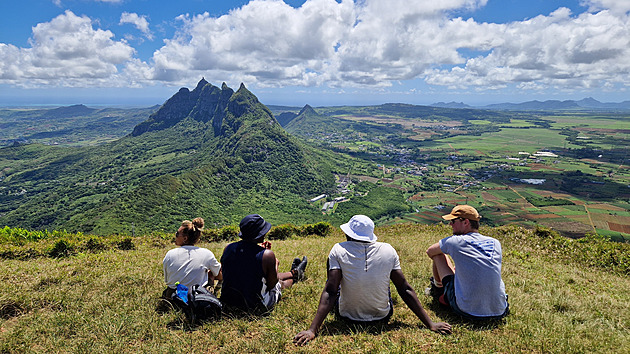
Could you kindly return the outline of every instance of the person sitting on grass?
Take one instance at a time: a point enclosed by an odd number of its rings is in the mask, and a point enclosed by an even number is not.
[[[479,233],[479,221],[481,217],[475,208],[467,205],[459,205],[454,207],[449,214],[442,216],[445,220],[449,220],[453,231],[453,235],[442,239],[428,248],[426,252],[433,262],[432,266],[433,276],[429,293],[443,305],[450,307],[454,313],[471,320],[490,320],[504,318],[510,311],[504,284],[501,277],[502,257],[502,250],[500,242],[494,238],[485,236]],[[450,261],[446,254],[451,256],[454,262],[454,266]]]
[[[269,241],[263,242],[265,236],[271,228],[271,224],[256,213],[243,218],[239,225],[240,231],[239,236],[242,240],[227,245],[220,260],[223,266],[223,285],[220,298],[228,312],[255,314],[263,314],[271,311],[280,298],[283,289],[289,288],[295,283],[304,279],[304,272],[307,265],[307,258],[295,258],[290,271],[281,273],[278,272],[279,261],[272,250]]]
[[[192,221],[184,220],[175,235],[175,244],[180,247],[168,251],[163,260],[163,269],[165,280],[167,286],[162,295],[164,299],[170,300],[172,295],[176,290],[176,283],[180,283],[190,289],[194,285],[198,285],[206,287],[212,292],[215,279],[220,281],[222,277],[221,270],[221,265],[212,252],[207,249],[194,246],[199,239],[204,226],[204,220],[199,217]]]
[[[293,339],[294,344],[302,346],[314,339],[326,316],[334,308],[341,319],[351,323],[366,325],[378,325],[387,323],[394,312],[389,282],[392,281],[399,295],[424,325],[433,331],[444,334],[451,333],[451,327],[448,323],[432,321],[420,303],[415,292],[406,279],[401,269],[398,254],[392,246],[386,243],[376,242],[377,237],[373,232],[375,223],[366,215],[355,215],[347,223],[340,226],[346,235],[347,241],[335,244],[328,255],[328,277],[314,318],[308,330],[299,332]]]

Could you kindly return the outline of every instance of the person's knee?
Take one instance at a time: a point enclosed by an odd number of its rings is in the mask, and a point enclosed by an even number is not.
[[[294,282],[292,278],[288,278],[290,279],[280,280],[279,279],[280,289],[287,289],[291,288]]]

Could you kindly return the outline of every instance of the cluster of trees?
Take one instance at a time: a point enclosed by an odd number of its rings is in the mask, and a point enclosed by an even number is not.
[[[395,188],[383,186],[378,186],[370,182],[364,181],[359,184],[359,190],[368,192],[363,196],[354,196],[350,201],[341,203],[337,207],[334,215],[338,222],[346,222],[354,215],[359,214],[366,215],[375,220],[389,216],[398,216],[406,213],[411,212],[412,208],[406,201],[402,191]]]

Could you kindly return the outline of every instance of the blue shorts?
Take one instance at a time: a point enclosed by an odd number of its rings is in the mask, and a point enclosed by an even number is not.
[[[448,275],[442,278],[442,282],[444,289],[444,298],[452,310],[457,314],[465,318],[472,320],[494,320],[503,318],[509,314],[509,302],[503,314],[496,316],[477,316],[469,314],[461,310],[456,303],[456,299],[454,285],[454,275]]]

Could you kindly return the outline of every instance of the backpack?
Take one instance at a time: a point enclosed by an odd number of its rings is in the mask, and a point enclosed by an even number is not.
[[[187,302],[185,301],[179,296],[177,291],[173,293],[171,299],[176,306],[184,312],[190,324],[200,324],[204,322],[222,319],[221,318],[223,306],[219,299],[205,288],[196,284],[190,289],[188,289],[187,298]]]

